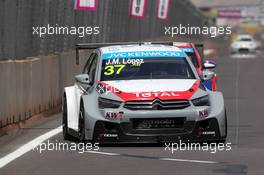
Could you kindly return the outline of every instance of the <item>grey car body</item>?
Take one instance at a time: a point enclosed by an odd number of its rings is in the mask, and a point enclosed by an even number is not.
[[[135,44],[131,45],[123,45],[100,47],[95,49],[87,61],[82,74],[75,76],[76,81],[74,85],[69,87],[65,87],[63,99],[63,135],[66,140],[72,135],[76,136],[82,141],[86,140],[107,143],[143,143],[180,141],[225,141],[227,134],[227,120],[226,116],[223,96],[221,92],[207,90],[200,81],[208,75],[207,70],[204,71],[204,77],[199,77],[193,65],[188,57],[179,49],[173,46],[148,44]],[[117,73],[122,74],[125,70],[129,73],[131,68],[134,72],[135,66],[139,70],[146,65],[151,66],[157,62],[159,66],[152,73],[164,65],[174,65],[173,59],[182,61],[186,67],[188,78],[161,78],[167,69],[163,69],[156,74],[151,74],[151,78],[141,78],[131,79],[126,77],[122,79]],[[134,59],[135,64],[128,65],[128,59]],[[168,59],[171,63],[167,64],[163,61]],[[179,59],[173,54],[180,55]],[[119,64],[121,59],[123,59],[123,63]],[[154,75],[158,77],[157,79],[153,78]],[[107,79],[112,75],[112,79]],[[119,76],[119,80],[114,78]],[[175,71],[172,68],[170,72]],[[106,80],[101,77],[105,76]]]

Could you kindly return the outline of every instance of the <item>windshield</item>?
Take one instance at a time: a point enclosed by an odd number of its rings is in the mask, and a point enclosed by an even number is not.
[[[253,40],[250,38],[240,38],[240,41],[248,41],[249,42]]]
[[[196,79],[187,61],[184,57],[145,57],[143,58],[121,58],[107,59],[103,59],[102,66],[101,77],[101,81],[120,80],[124,80],[147,79]]]

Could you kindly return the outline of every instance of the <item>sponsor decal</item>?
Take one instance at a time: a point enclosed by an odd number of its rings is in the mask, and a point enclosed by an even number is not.
[[[169,10],[170,0],[158,0],[158,13],[157,15],[158,19],[167,19]]]
[[[237,9],[220,9],[216,12],[218,13],[218,18],[228,18],[226,19],[235,18],[240,18],[242,17],[242,13],[241,10]]]
[[[215,131],[204,131],[206,130],[200,127],[198,130],[198,137],[200,137],[202,135],[211,135],[215,136],[216,135]]]
[[[119,97],[124,101],[143,100],[153,100],[156,98],[158,98],[162,100],[167,100],[186,99],[190,99],[192,96],[197,90],[199,86],[200,82],[198,79],[192,86],[191,88],[185,91],[168,91],[144,92],[124,92],[114,87],[103,82],[100,82],[101,86],[105,87],[107,90],[107,92],[111,92],[115,94]]]
[[[160,128],[181,128],[183,125],[185,121],[185,118],[168,118],[160,119],[162,118],[157,119],[154,118],[150,119],[139,119],[136,121],[134,121],[133,126],[134,129],[143,129]]]
[[[205,110],[201,110],[197,113],[199,113],[199,117],[201,118],[205,118],[208,117],[209,113],[207,109],[203,109]]]
[[[146,9],[146,0],[131,0],[130,7],[130,16],[138,18],[144,18]]]
[[[200,134],[205,135],[215,135],[215,131],[204,131]]]
[[[99,83],[98,84],[96,87],[96,91],[100,94],[104,94],[103,93],[107,92],[107,90],[104,86]]]
[[[120,50],[120,47],[110,47],[108,50],[111,52]]]
[[[212,90],[212,80],[211,79],[203,81],[203,84],[207,89]]]
[[[180,96],[180,94],[175,92],[149,92],[141,93],[143,92],[139,92],[135,93],[132,94],[135,94],[137,98],[139,98],[144,97],[142,98],[151,97],[176,97]]]
[[[123,116],[123,112],[122,111],[112,112],[114,111],[110,112],[106,112],[105,114],[105,118],[111,120],[122,120]]]
[[[179,48],[184,52],[189,52],[193,53],[194,51],[194,49],[192,48]]]
[[[102,57],[104,60],[118,58],[145,58],[162,57],[185,57],[184,53],[181,51],[135,51],[133,52],[124,52],[108,53],[104,53],[102,56]]]
[[[104,134],[103,137],[111,138],[115,138],[118,137],[118,134]]]

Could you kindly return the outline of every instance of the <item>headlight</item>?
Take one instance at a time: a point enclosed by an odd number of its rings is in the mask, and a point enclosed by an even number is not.
[[[250,43],[249,46],[251,48],[253,48],[257,46],[253,43]]]
[[[239,47],[238,43],[234,43],[231,45],[234,49],[235,48]]]
[[[121,102],[119,101],[112,100],[104,98],[99,97],[98,100],[98,104],[100,109],[109,108],[119,108],[119,107],[121,104]]]
[[[192,100],[193,105],[196,106],[210,106],[209,98],[207,94],[206,96],[205,96]]]

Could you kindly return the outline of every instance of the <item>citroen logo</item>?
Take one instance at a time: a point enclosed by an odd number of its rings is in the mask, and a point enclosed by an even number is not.
[[[162,101],[158,98],[156,98],[152,103],[152,109],[159,109],[157,108],[162,107]]]

